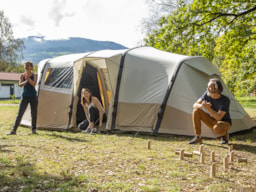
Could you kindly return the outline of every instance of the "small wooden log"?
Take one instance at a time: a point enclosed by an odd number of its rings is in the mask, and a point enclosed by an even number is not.
[[[201,144],[199,147],[199,152],[202,153],[204,148],[204,144]]]
[[[192,157],[193,155],[193,153],[185,152],[184,150],[184,157]],[[175,155],[180,155],[180,151],[175,151]]]
[[[199,151],[193,151],[193,154],[197,155],[201,155],[201,152]]]
[[[210,176],[211,178],[216,177],[216,163],[215,162],[213,163],[212,164],[210,168]]]
[[[179,160],[183,160],[184,158],[184,149],[181,149],[180,152],[179,156]]]
[[[226,155],[223,159],[223,170],[225,173],[228,169],[228,155]]]
[[[233,151],[233,145],[231,145],[233,144],[229,145],[229,152]]]
[[[202,152],[200,155],[200,163],[204,163],[205,161],[205,152]]]
[[[151,140],[148,140],[147,145],[147,149],[151,149]]]
[[[184,148],[176,148],[175,151],[179,151]]]
[[[176,155],[180,155],[181,150],[184,150],[184,148],[177,148],[176,147],[175,152]]]
[[[187,157],[193,157],[193,153],[185,152],[184,151],[184,156]]]
[[[238,163],[242,163],[243,162],[247,163],[247,158],[238,158]]]
[[[234,151],[233,149],[230,153],[229,158],[230,156],[230,162],[233,162],[234,160]]]
[[[215,158],[215,151],[212,151],[211,154],[211,162],[215,162],[216,161]]]

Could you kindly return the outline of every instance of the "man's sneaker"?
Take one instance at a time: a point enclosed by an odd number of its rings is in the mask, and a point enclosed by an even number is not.
[[[198,144],[196,143],[201,144],[202,144],[202,139],[198,137],[200,136],[195,136],[190,142],[189,140],[189,144]]]
[[[221,144],[228,144],[229,136],[228,132],[226,135],[221,137]]]
[[[16,135],[16,131],[12,130],[11,132],[7,133],[7,135]]]
[[[38,134],[37,133],[36,130],[32,130],[31,134],[34,135]]]

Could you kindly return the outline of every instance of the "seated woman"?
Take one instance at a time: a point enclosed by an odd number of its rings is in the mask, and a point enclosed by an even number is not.
[[[106,122],[107,119],[106,114],[103,107],[98,98],[93,96],[91,90],[90,90],[86,88],[82,88],[81,93],[81,104],[84,110],[86,117],[86,119],[80,123],[79,122],[78,128],[81,130],[85,130],[85,132],[90,133],[97,132],[97,128],[94,127],[99,124],[99,128],[102,128],[102,124]]]

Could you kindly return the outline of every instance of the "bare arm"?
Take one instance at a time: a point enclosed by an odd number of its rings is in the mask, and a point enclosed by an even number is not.
[[[19,86],[22,87],[26,85],[28,81],[27,82],[26,77],[24,81],[25,74],[23,72],[20,76],[19,82]]]
[[[88,113],[88,109],[86,105],[82,103],[81,104],[84,110],[86,117],[86,119],[90,122],[89,116]]]
[[[103,116],[103,111],[104,113],[103,108],[100,102],[97,97],[93,97],[93,99],[92,97],[93,101],[99,112],[99,126],[102,126]]]
[[[211,105],[207,104],[206,103],[206,107],[205,107],[211,115],[212,117],[218,121],[221,121],[224,116],[226,113],[227,112],[219,110],[217,111],[213,110],[210,106],[212,105],[210,104]]]
[[[34,88],[37,82],[37,74],[34,74],[34,80],[33,80],[29,77],[28,76],[27,81],[30,85],[31,84]]]
[[[25,73],[24,73],[20,75],[19,86],[22,87],[26,85],[28,83],[32,85],[34,88],[37,82],[37,76],[38,75],[34,74],[34,80],[33,80]]]
[[[193,108],[196,109],[202,108],[202,104],[203,100],[199,99],[193,104]]]
[[[198,101],[194,103],[193,107],[194,109],[203,108],[207,109],[210,114],[214,119],[218,121],[222,120],[222,119],[226,113],[225,111],[220,111],[222,110],[216,111],[211,108],[211,105],[213,105],[209,102],[207,102],[204,100],[199,99]]]

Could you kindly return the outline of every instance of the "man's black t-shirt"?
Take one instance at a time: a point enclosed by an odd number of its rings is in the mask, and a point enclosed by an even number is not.
[[[208,102],[210,102],[212,104],[211,108],[216,111],[218,112],[219,110],[222,111],[226,112],[226,113],[222,119],[221,121],[226,121],[230,123],[231,124],[232,124],[229,112],[230,100],[227,96],[223,95],[221,95],[221,97],[217,99],[213,99],[213,98],[207,95],[207,90],[200,98],[200,99],[205,100]]]

